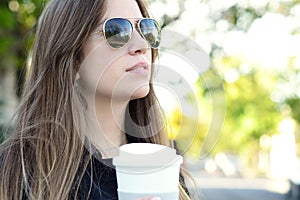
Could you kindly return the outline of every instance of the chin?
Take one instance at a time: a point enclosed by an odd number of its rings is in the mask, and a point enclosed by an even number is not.
[[[150,88],[149,86],[144,86],[140,88],[135,91],[134,92],[131,96],[131,100],[142,98],[148,95]]]

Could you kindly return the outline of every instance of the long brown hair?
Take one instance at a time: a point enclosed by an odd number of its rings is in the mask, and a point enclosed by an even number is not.
[[[74,101],[73,87],[82,59],[81,50],[83,45],[89,36],[96,27],[106,8],[106,0],[52,0],[46,7],[38,22],[35,35],[35,41],[32,53],[32,60],[30,64],[30,71],[24,89],[22,99],[15,118],[15,127],[11,136],[0,146],[0,200],[20,199],[24,197],[31,199],[55,199],[60,200],[69,199],[69,194],[73,189],[76,176],[80,166],[86,167],[90,161],[91,156],[82,161],[84,146],[79,135],[81,130],[78,126],[78,113],[73,109],[80,107],[80,101]],[[157,104],[157,100],[154,94],[153,87],[150,82],[150,92],[145,98],[133,100],[129,103],[129,110],[130,116],[137,124],[146,125],[148,120],[143,116],[148,116],[148,111],[151,106]],[[170,146],[164,130],[153,136],[151,134],[145,141]],[[145,4],[140,0],[136,0],[144,17],[149,17]],[[180,199],[189,199],[184,190],[180,187]],[[157,56],[157,50],[152,50],[152,62]],[[160,112],[156,111],[157,119],[161,120]],[[162,123],[158,120],[157,124]]]

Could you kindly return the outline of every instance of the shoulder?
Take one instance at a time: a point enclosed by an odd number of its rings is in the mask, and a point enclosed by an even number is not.
[[[76,177],[76,181],[74,183],[74,187],[70,194],[73,199],[76,195],[80,199],[100,200],[111,199],[118,199],[117,192],[117,182],[115,170],[111,168],[109,164],[110,164],[111,160],[109,159],[98,159],[93,156],[89,162],[88,161],[88,165],[85,169],[81,166]],[[78,186],[78,190],[76,193],[76,186]],[[81,179],[80,177],[81,173],[83,173]],[[74,194],[77,193],[77,195]]]

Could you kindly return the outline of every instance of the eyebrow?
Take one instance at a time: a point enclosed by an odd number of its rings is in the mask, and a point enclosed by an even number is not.
[[[106,20],[116,18],[132,19],[142,19],[146,17],[105,17],[107,18],[103,18],[98,24],[99,25],[103,24]]]

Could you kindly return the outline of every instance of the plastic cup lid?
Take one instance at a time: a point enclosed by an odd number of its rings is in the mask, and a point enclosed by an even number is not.
[[[130,143],[132,144],[127,144],[120,147],[119,152],[119,156],[113,158],[113,164],[117,167],[137,167],[135,168],[142,167],[162,167],[176,164],[177,165],[182,164],[182,156],[176,154],[176,150],[166,146],[157,144],[147,143]]]

